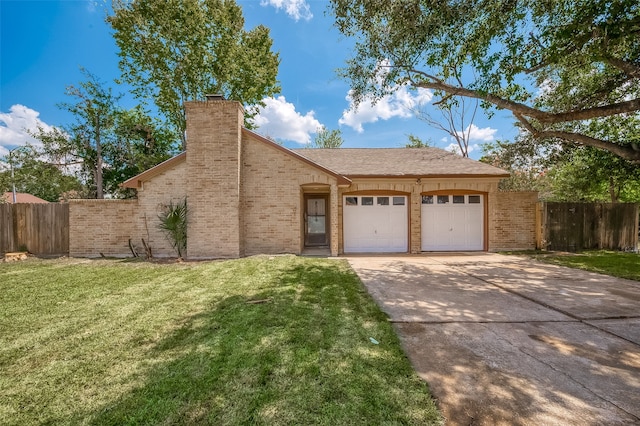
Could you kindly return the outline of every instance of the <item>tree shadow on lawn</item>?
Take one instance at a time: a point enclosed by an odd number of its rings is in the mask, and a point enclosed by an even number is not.
[[[184,318],[180,327],[149,351],[145,376],[133,390],[94,414],[89,420],[93,424],[279,424],[440,424],[440,418],[426,386],[413,372],[386,317],[371,300],[355,275],[344,267],[297,262],[292,267],[284,268],[276,278],[260,283],[253,293],[231,295],[216,302],[206,311]],[[369,337],[375,338],[380,344],[373,344]]]

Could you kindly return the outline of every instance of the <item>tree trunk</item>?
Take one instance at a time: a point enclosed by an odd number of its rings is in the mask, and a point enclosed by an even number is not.
[[[100,122],[99,117],[96,121],[96,131],[95,135],[96,149],[96,169],[95,173],[96,187],[96,199],[104,199],[103,182],[103,177],[102,168],[103,164],[101,154],[101,147],[100,126]]]
[[[611,175],[609,178],[609,193],[611,200],[612,204],[618,202],[619,195],[619,191],[616,191],[615,183],[614,179]]]

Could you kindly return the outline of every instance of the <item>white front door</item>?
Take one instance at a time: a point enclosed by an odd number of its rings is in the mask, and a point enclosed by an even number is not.
[[[383,252],[408,252],[408,200],[407,196],[382,195],[380,196],[343,196],[343,221],[344,253]]]
[[[474,194],[468,195],[426,195],[422,197],[421,223],[422,245],[422,251],[484,250],[484,201],[482,195]]]

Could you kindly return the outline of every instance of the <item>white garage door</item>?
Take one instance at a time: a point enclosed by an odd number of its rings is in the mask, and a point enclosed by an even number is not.
[[[422,251],[484,250],[484,214],[483,197],[479,195],[424,195],[422,199],[421,221]]]
[[[344,196],[343,201],[343,221],[344,251],[353,253],[376,252],[408,252],[408,201],[406,196]]]

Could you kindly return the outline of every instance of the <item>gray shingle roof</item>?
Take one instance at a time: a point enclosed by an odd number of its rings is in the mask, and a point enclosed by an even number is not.
[[[447,176],[457,177],[472,176],[506,177],[510,174],[504,170],[437,148],[427,147],[429,148],[347,148],[325,149],[306,148],[293,150],[298,154],[333,171],[348,177],[363,176],[406,176],[410,177]]]

